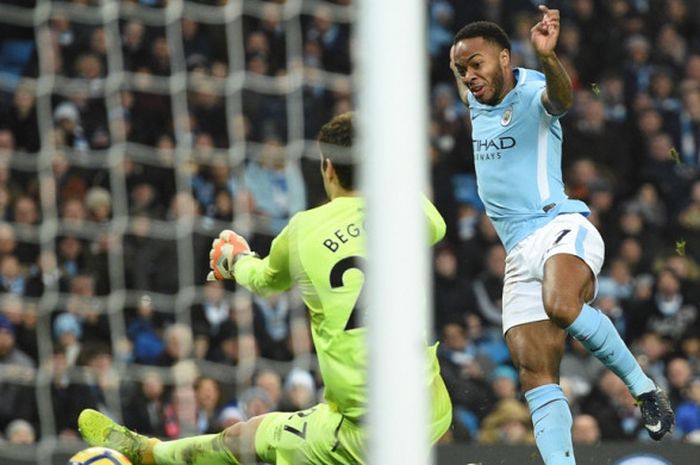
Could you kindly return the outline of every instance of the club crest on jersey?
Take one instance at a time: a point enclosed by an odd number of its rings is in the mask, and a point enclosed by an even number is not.
[[[508,107],[504,112],[500,121],[501,126],[505,126],[509,125],[512,119],[512,114],[513,112],[512,107]]]

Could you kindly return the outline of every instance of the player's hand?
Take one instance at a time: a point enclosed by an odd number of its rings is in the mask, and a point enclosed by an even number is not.
[[[459,76],[456,68],[454,57],[455,49],[455,45],[452,45],[449,53],[450,57],[450,67],[453,72],[455,74],[455,78]]]
[[[554,51],[558,38],[560,30],[560,11],[555,9],[550,9],[541,4],[538,8],[543,14],[543,18],[531,28],[531,42],[536,53],[541,57],[551,55]]]
[[[455,52],[455,45],[453,45],[450,50],[450,67],[454,75],[456,81],[458,93],[461,101],[466,105],[467,103],[467,94],[468,90],[465,83],[463,82],[463,78],[457,69],[454,56]]]
[[[226,279],[234,279],[233,274],[233,266],[237,257],[241,254],[250,254],[251,250],[246,240],[241,236],[231,230],[225,230],[220,233],[218,238],[214,240],[209,254],[211,271],[207,277],[207,281],[218,281]]]

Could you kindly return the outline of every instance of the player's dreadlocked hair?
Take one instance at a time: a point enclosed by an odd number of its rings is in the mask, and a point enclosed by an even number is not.
[[[511,52],[511,46],[509,38],[503,29],[495,23],[487,21],[477,21],[466,25],[457,32],[454,38],[453,45],[464,39],[479,37],[481,37],[490,42],[495,43]]]
[[[353,154],[354,130],[352,118],[353,116],[352,112],[347,112],[336,116],[323,126],[320,130],[318,138],[322,157],[327,158],[331,160],[335,169],[339,182],[344,189],[351,190],[355,188],[355,167],[353,161]]]

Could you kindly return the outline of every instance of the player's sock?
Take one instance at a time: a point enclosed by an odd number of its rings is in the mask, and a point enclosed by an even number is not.
[[[546,465],[576,465],[572,443],[571,430],[573,422],[571,413],[568,403],[560,386],[555,384],[547,384],[527,391],[525,395],[531,414],[537,447]]]
[[[635,398],[643,393],[653,391],[656,387],[653,381],[644,372],[620,336],[610,319],[600,311],[584,303],[581,313],[576,319],[566,330],[571,335],[580,341],[588,351],[598,358],[601,362],[623,380]]]
[[[155,445],[153,449],[153,454],[155,459],[156,465],[241,465],[229,449],[224,442],[223,432],[218,434],[213,434],[203,435],[169,441],[164,441]]]

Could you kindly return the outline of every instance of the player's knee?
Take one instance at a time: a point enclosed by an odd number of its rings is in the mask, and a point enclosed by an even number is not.
[[[236,457],[240,457],[244,455],[250,455],[254,450],[254,436],[255,430],[248,424],[251,420],[237,423],[226,428],[223,432],[225,444],[228,448]]]
[[[521,387],[522,392],[526,392],[534,388],[547,384],[557,383],[558,375],[555,368],[546,366],[542,364],[536,365],[522,365],[518,367],[518,370]]]
[[[550,293],[544,293],[543,300],[545,310],[550,320],[562,328],[565,328],[571,325],[580,311],[583,303],[576,298],[570,298],[554,292]]]

